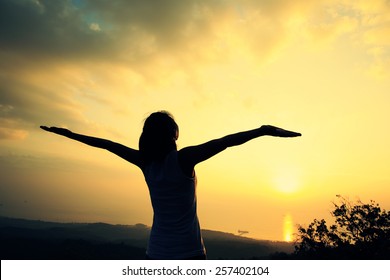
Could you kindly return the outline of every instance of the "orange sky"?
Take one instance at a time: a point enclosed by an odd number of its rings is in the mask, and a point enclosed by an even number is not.
[[[388,128],[390,97],[390,4],[384,0],[360,1],[289,1],[241,1],[52,1],[24,0],[0,2],[0,215],[45,220],[77,222],[101,222],[127,224],[143,223],[151,226],[152,212],[145,182],[139,170],[113,155],[40,130],[38,125],[63,126],[77,132],[105,138],[136,148],[144,119],[155,110],[168,110],[175,116],[180,128],[179,148],[266,124],[271,124],[303,133],[303,137],[291,139],[259,138],[239,147],[231,148],[197,167],[199,215],[202,228],[238,233],[238,229],[248,231],[251,237],[276,240],[289,240],[297,224],[307,224],[315,218],[329,218],[332,205],[338,195],[365,201],[374,200],[386,209],[390,209],[390,132]]]

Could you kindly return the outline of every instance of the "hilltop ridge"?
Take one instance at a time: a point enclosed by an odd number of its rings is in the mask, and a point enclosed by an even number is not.
[[[144,258],[150,227],[144,224],[126,225],[115,225],[104,223],[65,223],[4,217],[0,217],[0,244],[2,249],[0,255],[1,259],[140,259]],[[275,241],[259,240],[224,232],[209,230],[202,230],[203,236],[209,259],[268,259],[291,253],[294,247],[291,243]]]

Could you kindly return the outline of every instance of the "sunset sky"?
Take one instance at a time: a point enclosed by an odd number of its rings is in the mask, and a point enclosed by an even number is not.
[[[40,125],[67,127],[75,132],[109,139],[137,149],[144,118],[156,110],[168,110],[173,114],[180,128],[179,148],[200,143],[229,134],[269,124],[303,133],[302,137],[290,139],[263,137],[229,149],[196,167],[198,179],[198,213],[202,228],[235,233],[239,230],[250,231],[247,236],[261,239],[290,240],[297,224],[307,225],[315,218],[329,218],[336,195],[366,202],[374,199],[384,209],[390,210],[390,4],[388,0],[241,0],[164,0],[102,1],[0,0],[0,216],[67,222],[103,222],[117,224],[152,223],[152,211],[148,191],[141,170],[114,155],[41,130]]]

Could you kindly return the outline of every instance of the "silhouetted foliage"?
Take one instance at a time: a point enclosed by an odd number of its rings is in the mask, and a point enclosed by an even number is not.
[[[390,212],[381,209],[378,204],[371,200],[367,205],[359,201],[353,204],[343,197],[338,196],[340,203],[333,203],[335,208],[331,213],[335,220],[335,224],[328,227],[324,219],[319,220],[315,219],[307,228],[299,225],[294,255],[298,258],[305,259],[390,259]]]

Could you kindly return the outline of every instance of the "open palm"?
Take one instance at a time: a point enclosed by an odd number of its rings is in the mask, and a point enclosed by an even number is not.
[[[301,133],[290,131],[284,129],[269,125],[264,125],[260,127],[264,132],[265,135],[273,136],[278,137],[296,137],[301,136]]]
[[[54,133],[61,135],[64,135],[65,136],[70,134],[71,132],[70,130],[63,128],[54,127],[40,126],[40,128],[46,131]]]

